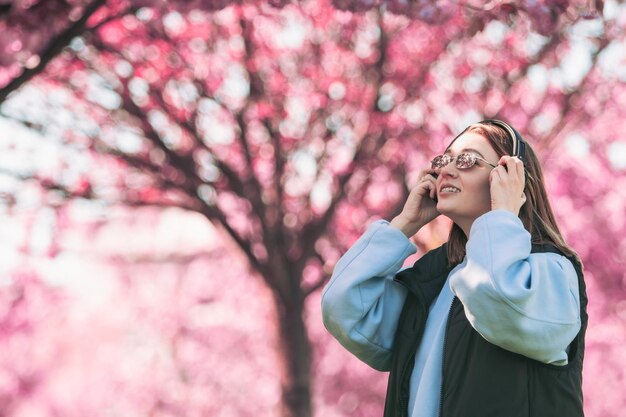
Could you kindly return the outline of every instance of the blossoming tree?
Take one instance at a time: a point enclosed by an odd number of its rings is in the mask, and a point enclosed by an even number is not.
[[[282,415],[304,417],[312,415],[312,345],[307,327],[307,299],[318,294],[339,256],[373,218],[397,213],[420,168],[466,124],[488,117],[504,118],[517,127],[543,158],[551,193],[566,235],[582,254],[594,292],[616,298],[623,294],[624,220],[624,163],[614,155],[624,152],[625,142],[613,134],[625,127],[626,91],[623,81],[625,11],[622,2],[574,1],[475,2],[325,1],[274,1],[79,1],[13,2],[0,9],[2,17],[0,95],[3,115],[62,142],[91,158],[88,168],[62,163],[50,170],[8,173],[26,182],[36,181],[54,201],[81,198],[134,206],[176,207],[202,215],[228,239],[270,291],[279,343]],[[415,241],[423,249],[437,245],[444,237],[441,223]],[[21,194],[16,190],[4,193],[7,200],[17,201]],[[205,279],[219,280],[217,272]]]

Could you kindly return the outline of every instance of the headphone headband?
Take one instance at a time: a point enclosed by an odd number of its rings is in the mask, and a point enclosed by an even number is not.
[[[522,138],[520,134],[511,126],[505,122],[501,120],[495,119],[486,119],[478,123],[481,124],[489,124],[497,126],[502,128],[508,133],[510,138],[512,142],[512,156],[516,156],[525,163],[526,161],[525,143]]]
[[[526,145],[519,132],[507,123],[501,120],[495,119],[484,119],[476,124],[486,124],[498,126],[506,131],[512,143],[512,156],[518,157],[526,165]],[[470,125],[457,135],[448,146],[448,148],[461,136],[473,125]]]

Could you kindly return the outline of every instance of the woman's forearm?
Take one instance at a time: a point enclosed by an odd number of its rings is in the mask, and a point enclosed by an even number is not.
[[[385,221],[380,221],[371,225],[361,238],[350,248],[337,264],[330,281],[324,289],[322,296],[322,310],[324,323],[329,332],[343,345],[357,357],[376,369],[384,370],[389,367],[390,354],[398,318],[406,295],[406,290],[391,279],[401,267],[405,259],[417,249],[399,230],[392,227]]]

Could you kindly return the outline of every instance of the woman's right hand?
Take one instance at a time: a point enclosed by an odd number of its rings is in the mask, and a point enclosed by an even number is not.
[[[401,230],[407,237],[411,237],[422,227],[440,215],[436,207],[437,204],[435,200],[436,192],[436,180],[433,170],[429,168],[420,172],[420,181],[411,191],[401,213],[390,222],[391,225]]]

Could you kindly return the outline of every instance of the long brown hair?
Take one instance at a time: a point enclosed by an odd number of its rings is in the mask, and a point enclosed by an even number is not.
[[[551,244],[555,246],[565,255],[573,257],[580,263],[580,259],[572,248],[566,244],[558,227],[544,185],[544,180],[540,164],[536,155],[529,144],[525,141],[525,161],[526,179],[524,191],[526,199],[519,212],[519,216],[524,226],[531,233],[531,243],[536,244]],[[501,127],[492,124],[478,123],[468,127],[464,132],[475,132],[486,138],[498,156],[511,155],[513,146],[509,133]],[[450,264],[456,264],[461,262],[465,256],[467,237],[459,225],[453,224],[449,236],[447,247],[448,260]]]

